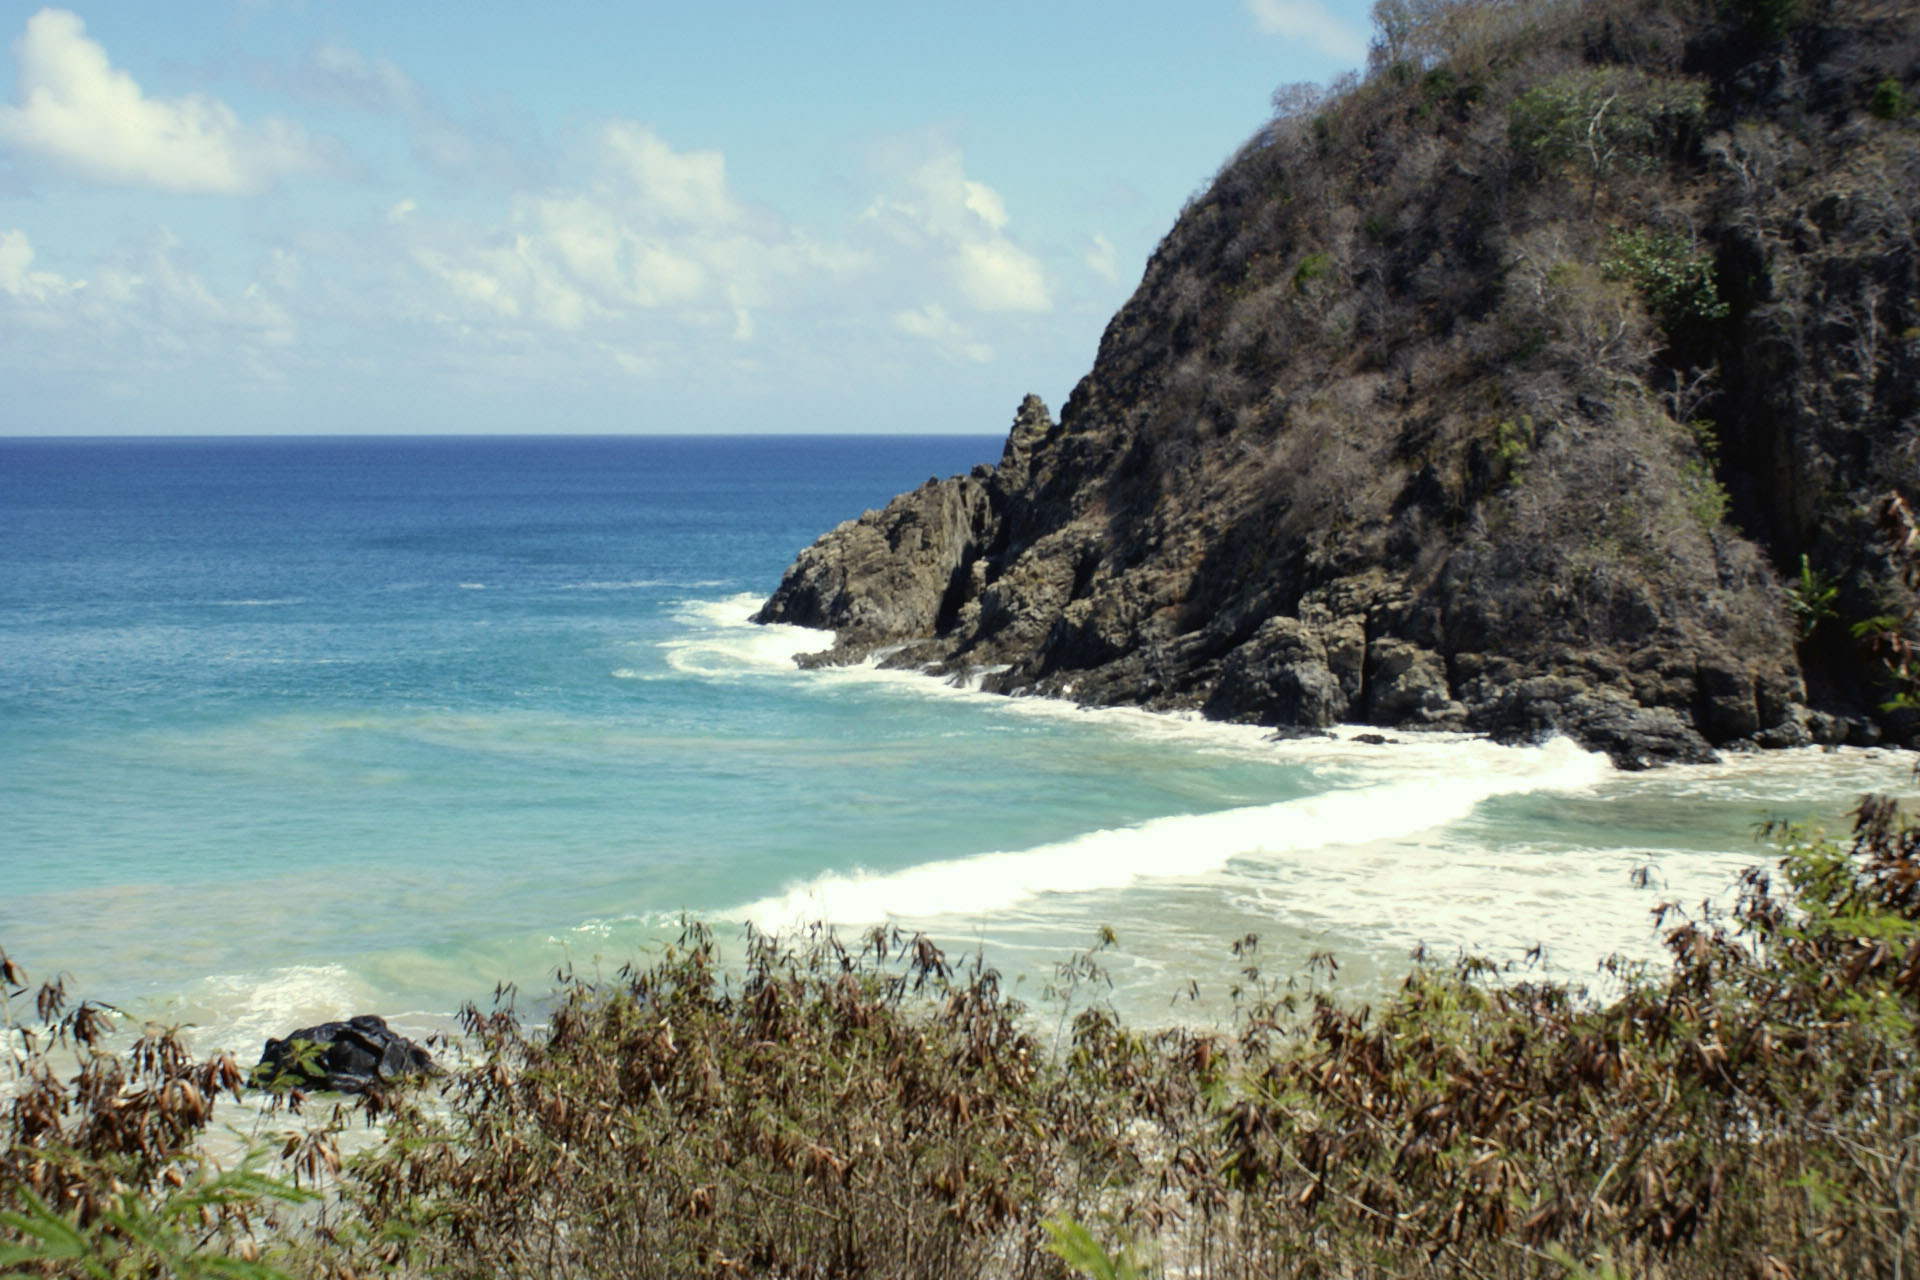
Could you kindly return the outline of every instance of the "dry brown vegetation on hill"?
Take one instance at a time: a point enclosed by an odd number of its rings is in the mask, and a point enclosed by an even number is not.
[[[1473,728],[1519,738],[1561,728],[1629,763],[1704,757],[1713,745],[1906,740],[1920,725],[1871,649],[1891,617],[1911,641],[1913,593],[1895,571],[1881,520],[1890,503],[1920,499],[1920,118],[1920,15],[1879,0],[1628,0],[1396,3],[1384,5],[1370,74],[1326,93],[1300,88],[1185,210],[1103,338],[1097,361],[1054,423],[1036,400],[1022,406],[999,466],[917,490],[803,552],[761,617],[838,629],[837,661],[907,642],[891,661],[946,670],[996,668],[990,688],[1168,707],[1311,730],[1339,720]]]

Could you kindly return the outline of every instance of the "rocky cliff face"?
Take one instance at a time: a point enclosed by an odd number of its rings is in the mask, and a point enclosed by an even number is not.
[[[1319,100],[1303,93],[1234,158],[1167,236],[1056,423],[1035,397],[1021,403],[999,464],[918,489],[829,533],[801,555],[758,617],[837,631],[818,661],[883,660],[945,673],[986,671],[986,687],[1316,730],[1338,722],[1479,730],[1517,739],[1562,730],[1628,764],[1708,758],[1715,747],[1911,739],[1917,727],[1882,659],[1915,636],[1915,601],[1882,518],[1895,498],[1920,499],[1920,176],[1920,19],[1897,8],[1840,0],[1788,22],[1771,8],[1612,0],[1603,3],[1452,5],[1381,37],[1369,79]]]

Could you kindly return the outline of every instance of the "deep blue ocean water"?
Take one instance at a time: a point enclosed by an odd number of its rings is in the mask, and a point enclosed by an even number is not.
[[[1390,981],[1414,944],[1511,956],[1544,942],[1557,973],[1580,975],[1611,950],[1650,955],[1653,894],[1714,894],[1765,853],[1751,828],[1776,813],[1838,823],[1848,800],[1864,788],[1912,792],[1908,758],[1886,753],[1788,753],[1629,777],[1563,742],[1521,751],[1456,738],[1272,743],[1256,730],[987,695],[875,668],[804,673],[791,660],[829,637],[746,622],[797,550],[830,526],[923,481],[997,456],[991,437],[0,440],[0,945],[34,972],[68,971],[80,990],[243,1047],[301,1020],[374,1010],[426,1027],[506,979],[536,986],[556,963],[612,967],[670,935],[685,910],[733,931],[827,916],[851,928],[892,917],[1041,984],[1052,963],[1113,924],[1121,1001],[1153,1012],[1192,977],[1221,987],[1231,939],[1256,931],[1279,966],[1330,947],[1359,984]]]

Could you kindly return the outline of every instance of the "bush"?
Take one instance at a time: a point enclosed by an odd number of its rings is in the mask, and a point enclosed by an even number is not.
[[[86,1001],[70,1007],[62,980],[42,984],[34,998],[34,1023],[17,1019],[14,1007],[30,990],[26,973],[0,950],[0,1027],[7,1052],[0,1084],[6,1086],[6,1110],[0,1118],[0,1267],[6,1275],[245,1277],[269,1280],[285,1273],[260,1261],[259,1236],[271,1233],[276,1207],[315,1198],[292,1180],[262,1171],[270,1153],[251,1143],[236,1168],[224,1168],[200,1145],[223,1091],[239,1098],[244,1077],[228,1054],[195,1062],[171,1027],[150,1027],[122,1053],[106,1047],[120,1016],[107,1007]],[[331,1150],[324,1138],[291,1148],[317,1157]],[[75,1064],[66,1076],[54,1064],[64,1056]]]
[[[1621,68],[1597,67],[1568,72],[1515,98],[1509,109],[1508,142],[1519,159],[1541,170],[1576,160],[1587,172],[1595,189],[1618,169],[1645,171],[1657,166],[1661,157],[1696,132],[1705,116],[1705,87],[1697,80],[1657,78]]]
[[[787,1276],[982,1275],[1009,1251],[1031,1258],[1043,1253],[1042,1206],[1071,1203],[1142,1176],[1140,1166],[1111,1125],[1134,1118],[1124,1094],[1069,1090],[989,969],[977,965],[959,975],[928,941],[876,931],[856,954],[821,932],[796,951],[754,934],[740,974],[722,972],[706,929],[695,925],[657,962],[608,984],[574,981],[562,989],[543,1029],[529,1031],[510,1008],[465,1014],[476,1061],[450,1088],[444,1112],[407,1105],[390,1119],[388,1148],[355,1170],[351,1188],[361,1238],[411,1268],[453,1274],[683,1276],[743,1271]]]
[[[1720,0],[1719,9],[1755,37],[1765,40],[1777,39],[1799,24],[1803,17],[1802,0]]]
[[[527,1029],[510,1005],[467,1013],[469,1061],[436,1099],[389,1098],[385,1140],[350,1164],[326,1217],[268,1239],[277,1266],[315,1276],[977,1276],[1142,1275],[1146,1251],[1191,1277],[1394,1275],[1523,1277],[1569,1273],[1687,1277],[1887,1274],[1920,1250],[1920,1163],[1920,833],[1887,801],[1861,803],[1850,849],[1786,830],[1778,875],[1750,872],[1731,911],[1669,918],[1670,969],[1612,966],[1618,994],[1609,1004],[1476,961],[1420,966],[1377,1009],[1340,1004],[1319,983],[1338,966],[1325,955],[1282,984],[1260,973],[1255,938],[1235,944],[1244,977],[1230,1034],[1175,1028],[1150,1036],[1125,1028],[1101,1001],[1098,948],[1061,966],[1056,1045],[978,960],[958,972],[926,939],[876,931],[854,952],[819,931],[789,947],[752,935],[743,964],[729,975],[700,926],[653,963],[605,983],[565,979],[543,1027]],[[128,1176],[87,1215],[30,1186],[18,1170],[70,1167],[28,1138],[16,1106],[7,1133],[0,1262],[36,1274],[275,1275],[245,1255],[257,1238],[235,1215],[290,1190],[247,1166],[222,1182]],[[134,1089],[84,1104],[97,1120]]]
[[[1331,275],[1334,270],[1334,261],[1328,253],[1315,251],[1308,253],[1297,265],[1292,275],[1292,287],[1295,293],[1305,293],[1314,283]]]
[[[1876,118],[1889,121],[1905,118],[1912,112],[1912,105],[1900,81],[1889,77],[1878,82],[1872,90],[1869,101],[1869,109]]]
[[[1633,228],[1610,232],[1600,267],[1606,278],[1630,283],[1641,295],[1651,312],[1671,338],[1686,326],[1726,319],[1731,307],[1719,296],[1712,258],[1679,233]]]

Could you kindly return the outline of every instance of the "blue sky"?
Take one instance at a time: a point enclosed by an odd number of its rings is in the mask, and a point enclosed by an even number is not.
[[[70,7],[0,6],[0,435],[375,432],[1002,431],[1027,390],[1059,406],[1182,204],[1265,119],[1276,86],[1329,79],[1364,60],[1368,6],[1355,0],[973,3],[398,5],[322,0],[77,1]]]

